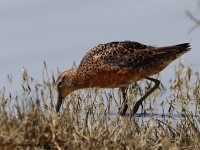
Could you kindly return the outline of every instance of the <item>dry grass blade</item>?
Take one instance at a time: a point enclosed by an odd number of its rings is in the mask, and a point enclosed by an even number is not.
[[[23,74],[24,81],[23,85],[24,89],[22,93],[14,97],[11,93],[6,98],[6,88],[0,89],[0,98],[1,102],[0,109],[0,149],[200,149],[200,134],[199,129],[200,125],[199,112],[199,101],[198,103],[200,82],[199,72],[193,73],[192,69],[181,64],[176,69],[174,79],[171,79],[171,87],[170,96],[165,99],[158,96],[163,89],[157,90],[149,97],[143,105],[142,112],[146,112],[147,117],[141,114],[139,117],[133,116],[121,117],[116,113],[121,104],[119,99],[122,97],[120,92],[113,90],[110,91],[98,89],[81,90],[74,93],[69,96],[64,103],[61,113],[54,112],[53,104],[56,98],[54,83],[54,76],[52,72],[52,79],[47,69],[46,63],[44,63],[43,78],[43,83],[33,82],[27,72]],[[127,89],[128,101],[129,104],[149,90],[153,84],[144,80],[132,85]],[[159,103],[162,108],[162,115],[156,114],[154,103]],[[192,103],[196,104],[195,110],[191,112],[190,107]],[[173,115],[178,111],[179,117]],[[161,103],[159,99],[164,99]],[[155,109],[150,110],[151,107]],[[29,85],[31,90],[27,86]],[[37,83],[33,86],[31,85]]]
[[[185,12],[186,14],[195,24],[188,32],[188,34],[190,34],[200,26],[200,20],[198,19],[194,16],[192,14],[190,11],[186,10]]]

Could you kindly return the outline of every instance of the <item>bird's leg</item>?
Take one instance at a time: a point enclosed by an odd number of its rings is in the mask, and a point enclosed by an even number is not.
[[[127,90],[128,87],[124,86],[126,87],[120,87],[120,89],[122,93],[123,99],[123,103],[121,108],[120,109],[119,113],[122,117],[123,116],[125,115],[128,108],[127,100],[126,96]]]
[[[134,116],[132,115],[136,115],[134,114],[138,111],[139,107],[146,98],[155,90],[159,87],[160,83],[160,81],[156,79],[148,77],[144,78],[146,79],[154,82],[155,84],[153,88],[151,88],[151,90],[146,93],[142,98],[139,98],[141,99],[137,101],[133,107],[131,115]]]

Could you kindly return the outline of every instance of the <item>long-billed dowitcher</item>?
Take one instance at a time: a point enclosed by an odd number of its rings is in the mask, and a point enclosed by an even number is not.
[[[58,78],[56,83],[58,94],[58,99],[56,107],[56,111],[58,112],[62,103],[63,99],[69,94],[74,91],[78,89],[98,87],[101,88],[120,88],[123,94],[123,98],[124,100],[123,105],[120,111],[120,115],[125,115],[128,107],[125,90],[128,85],[144,78],[152,81],[155,83],[154,87],[149,91],[138,101],[134,104],[132,111],[132,116],[136,113],[140,105],[144,99],[152,93],[155,89],[159,87],[160,81],[149,77],[160,72],[174,60],[181,56],[183,54],[190,50],[190,44],[186,43],[170,46],[160,47],[150,46],[131,41],[123,41],[121,42],[113,42],[105,44],[100,44],[90,50],[82,59],[79,66],[75,69],[71,69],[60,74]]]

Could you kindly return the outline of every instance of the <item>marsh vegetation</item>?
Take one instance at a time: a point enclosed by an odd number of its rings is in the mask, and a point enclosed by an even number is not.
[[[199,112],[200,100],[200,79],[199,72],[193,72],[190,67],[185,66],[181,63],[175,69],[175,77],[169,81],[170,87],[168,90],[162,85],[150,96],[146,100],[140,108],[141,108],[133,118],[128,114],[123,117],[117,114],[121,104],[122,94],[117,90],[91,89],[79,90],[69,95],[66,99],[63,105],[60,113],[57,113],[54,108],[57,96],[55,88],[55,77],[53,73],[49,73],[47,69],[46,63],[44,63],[43,78],[43,82],[39,83],[32,78],[24,68],[23,73],[22,93],[14,95],[2,88],[0,92],[0,98],[1,102],[0,111],[0,145],[1,149],[92,149],[200,149],[200,134],[199,130],[200,124]],[[129,86],[128,93],[127,93],[129,101],[130,110],[135,100],[142,95],[150,88],[152,83],[143,80]],[[12,85],[12,79],[9,74],[8,81]],[[159,75],[154,78],[161,78]]]

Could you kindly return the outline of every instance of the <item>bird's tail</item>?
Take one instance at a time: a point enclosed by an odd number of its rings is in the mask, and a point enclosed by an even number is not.
[[[191,49],[190,44],[191,43],[182,43],[184,44],[179,44],[171,47],[175,47],[173,48],[177,49],[177,53],[178,51],[181,52],[187,52]]]
[[[180,44],[172,46],[172,49],[174,49],[174,53],[175,53],[177,58],[184,54],[185,53],[189,51],[190,51],[191,47],[190,48],[190,43],[182,43],[184,44]]]
[[[190,49],[190,43],[182,43],[184,44],[172,45],[173,46],[158,47],[153,50],[156,54],[156,57],[161,58],[167,58],[173,56],[173,59],[175,59],[179,57],[185,53],[189,51],[190,51],[191,47]]]

